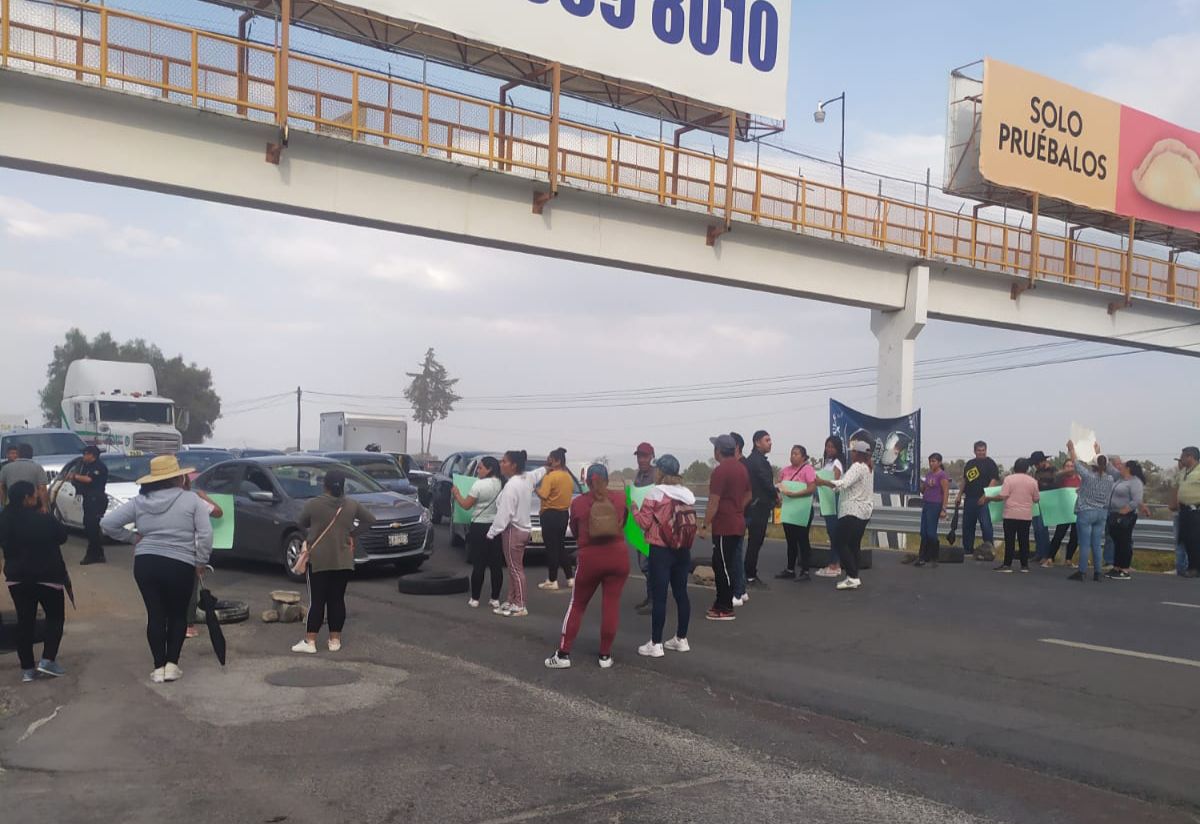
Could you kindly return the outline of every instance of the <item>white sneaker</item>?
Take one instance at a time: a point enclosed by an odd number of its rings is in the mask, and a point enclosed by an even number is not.
[[[748,593],[744,593],[741,597],[742,606],[748,603],[750,599]]]
[[[151,672],[150,678],[153,683],[163,683],[165,680],[165,668],[156,668]]]
[[[667,650],[679,652],[686,652],[690,651],[690,645],[687,638],[682,638],[674,637],[664,642],[663,647]]]
[[[599,656],[598,663],[599,667],[605,669],[613,667],[613,660],[611,656]]]
[[[571,577],[573,578],[568,578],[566,584],[567,588],[573,589],[575,585],[575,578]]]
[[[824,567],[816,571],[815,575],[819,577],[837,577],[841,574],[839,570],[834,570],[828,567]]]
[[[559,590],[559,585],[556,579],[555,581],[545,581],[538,584],[538,589],[549,590]]]
[[[525,617],[529,615],[527,608],[523,607],[511,606],[508,610],[502,613],[503,617],[514,618],[521,617]]]
[[[315,643],[306,639],[303,639],[291,647],[291,651],[298,653],[316,654],[317,650]]]
[[[167,682],[171,682],[179,680],[182,677],[183,673],[181,669],[177,664],[171,663],[167,663],[164,668],[163,673],[163,680]]]
[[[491,608],[496,609],[500,608],[501,602],[495,599],[491,599],[488,603]]]
[[[566,669],[571,667],[571,661],[569,657],[561,657],[557,651],[550,657],[544,660],[544,664],[546,668],[553,669]]]
[[[857,578],[846,577],[837,584],[836,588],[839,590],[851,590],[859,588],[862,584],[861,579]]]
[[[650,641],[638,648],[638,654],[643,656],[656,658],[665,656],[663,644]]]
[[[504,603],[496,605],[493,609],[494,614],[501,615],[505,614],[513,609],[513,605],[505,601]]]
[[[341,650],[342,644],[340,639],[329,639],[327,643],[327,647],[330,652],[337,652]]]
[[[473,599],[469,599],[468,604],[469,608],[479,608],[480,604],[479,600]]]
[[[734,607],[741,607],[744,603],[744,599],[739,597],[735,597],[731,600]]]

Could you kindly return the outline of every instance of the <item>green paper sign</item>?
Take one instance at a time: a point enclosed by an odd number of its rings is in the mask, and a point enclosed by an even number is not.
[[[221,518],[210,518],[213,529],[213,550],[231,550],[233,546],[235,530],[235,500],[233,495],[211,494],[207,496],[221,509],[223,514]]]
[[[835,489],[823,487],[818,487],[818,494],[820,514],[825,517],[833,516],[837,516],[837,499]],[[816,473],[818,478],[831,481],[835,479],[834,474],[832,470],[821,470]]]
[[[630,499],[634,507],[639,508],[641,507],[646,497],[655,487],[652,485],[648,486],[637,486],[629,487],[630,493]]]
[[[639,507],[652,487],[637,487],[625,486],[626,503],[629,514],[624,527],[624,534],[627,542],[640,553],[649,556],[649,545],[642,529],[633,518],[635,493],[640,492],[637,498]]]
[[[809,495],[801,497],[790,497],[786,494],[781,496],[782,503],[781,512],[781,523],[808,527],[812,514],[813,495]],[[799,482],[791,481],[785,481],[782,486],[785,492],[803,491],[807,485]]]
[[[467,497],[477,478],[470,476],[458,474],[454,474],[452,480],[454,485],[458,490],[462,496]],[[470,523],[472,515],[470,510],[464,509],[454,501],[452,513],[452,524],[466,524]]]
[[[993,501],[989,502],[988,507],[991,520],[994,525],[1002,523],[1004,502],[1002,501]],[[983,494],[989,497],[1000,494],[1003,486],[993,486],[985,489]]]
[[[1062,488],[1041,493],[1041,510],[1044,523],[1047,528],[1065,524],[1074,524],[1076,519],[1075,510],[1077,498],[1077,490],[1073,488]]]

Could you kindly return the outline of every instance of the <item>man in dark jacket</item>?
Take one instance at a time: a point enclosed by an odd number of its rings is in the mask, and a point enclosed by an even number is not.
[[[767,457],[772,447],[772,437],[766,431],[760,430],[753,435],[753,448],[745,463],[751,480],[752,498],[746,510],[746,517],[748,534],[745,558],[745,572],[747,587],[766,587],[759,578],[757,567],[759,555],[766,536],[767,529],[778,501],[778,492],[775,486],[773,470]]]
[[[8,491],[9,502],[0,516],[0,540],[5,560],[5,579],[18,616],[17,649],[24,683],[33,682],[38,672],[50,676],[60,676],[66,673],[56,661],[65,623],[64,588],[70,584],[60,547],[67,539],[67,529],[54,517],[41,511],[37,488],[26,480],[12,484]],[[46,617],[42,659],[34,664],[34,634],[39,604]]]

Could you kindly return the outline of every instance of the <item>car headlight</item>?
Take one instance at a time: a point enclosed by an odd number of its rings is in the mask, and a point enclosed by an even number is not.
[[[431,514],[428,508],[422,508],[422,513],[420,517],[420,522],[422,525],[426,525],[430,523],[431,519]]]
[[[107,495],[107,503],[106,512],[114,510],[126,502],[124,499],[111,495]]]

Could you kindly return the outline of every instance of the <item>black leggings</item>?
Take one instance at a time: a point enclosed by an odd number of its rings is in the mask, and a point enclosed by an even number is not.
[[[865,533],[868,521],[852,516],[843,516],[838,519],[836,531],[837,548],[841,566],[847,577],[857,579],[859,575],[859,566],[861,550],[861,542]]]
[[[1066,562],[1070,562],[1074,555],[1078,545],[1076,524],[1072,523],[1070,524],[1061,524],[1057,526],[1049,547],[1048,558],[1054,560],[1061,545],[1063,538],[1067,536],[1069,531],[1069,535],[1065,557]]]
[[[796,524],[784,523],[783,527],[787,546],[787,563],[786,570],[795,572],[798,558],[800,563],[800,572],[807,571],[811,566],[811,546],[809,538],[809,527]]]
[[[469,559],[472,563],[471,586],[471,598],[476,601],[480,600],[486,571],[491,571],[491,600],[495,601],[500,599],[505,565],[501,535],[490,539],[486,535],[492,523],[470,523],[466,539]]]
[[[306,631],[311,634],[318,634],[328,612],[328,624],[330,633],[341,633],[346,620],[345,594],[348,584],[353,573],[352,570],[330,570],[319,572],[309,572],[309,594],[310,604],[307,618]]]
[[[1029,549],[1029,544],[1031,521],[1005,518],[1003,522],[1005,545],[1004,566],[1011,567],[1013,562],[1014,550],[1014,542],[1019,545],[1019,552],[1018,556],[1022,568],[1028,567]]]
[[[1133,532],[1137,519],[1136,513],[1131,513],[1129,525],[1123,527],[1118,524],[1116,515],[1110,515],[1107,526],[1109,534],[1112,538],[1114,546],[1114,567],[1121,569],[1131,569],[1133,554]]]
[[[65,617],[64,590],[35,583],[19,583],[9,587],[9,592],[17,612],[17,648],[21,669],[27,670],[35,667],[34,645],[37,610],[40,604],[46,616],[42,658],[49,661],[56,660],[64,629]]]
[[[567,552],[565,541],[569,520],[569,510],[551,510],[543,509],[540,514],[540,523],[547,556],[547,580],[556,582],[560,565],[567,580],[574,578],[574,562]]]
[[[196,569],[194,565],[160,555],[145,554],[134,557],[134,577],[145,604],[147,615],[147,637],[156,670],[169,663],[178,664],[187,628],[187,611],[196,578]]]

